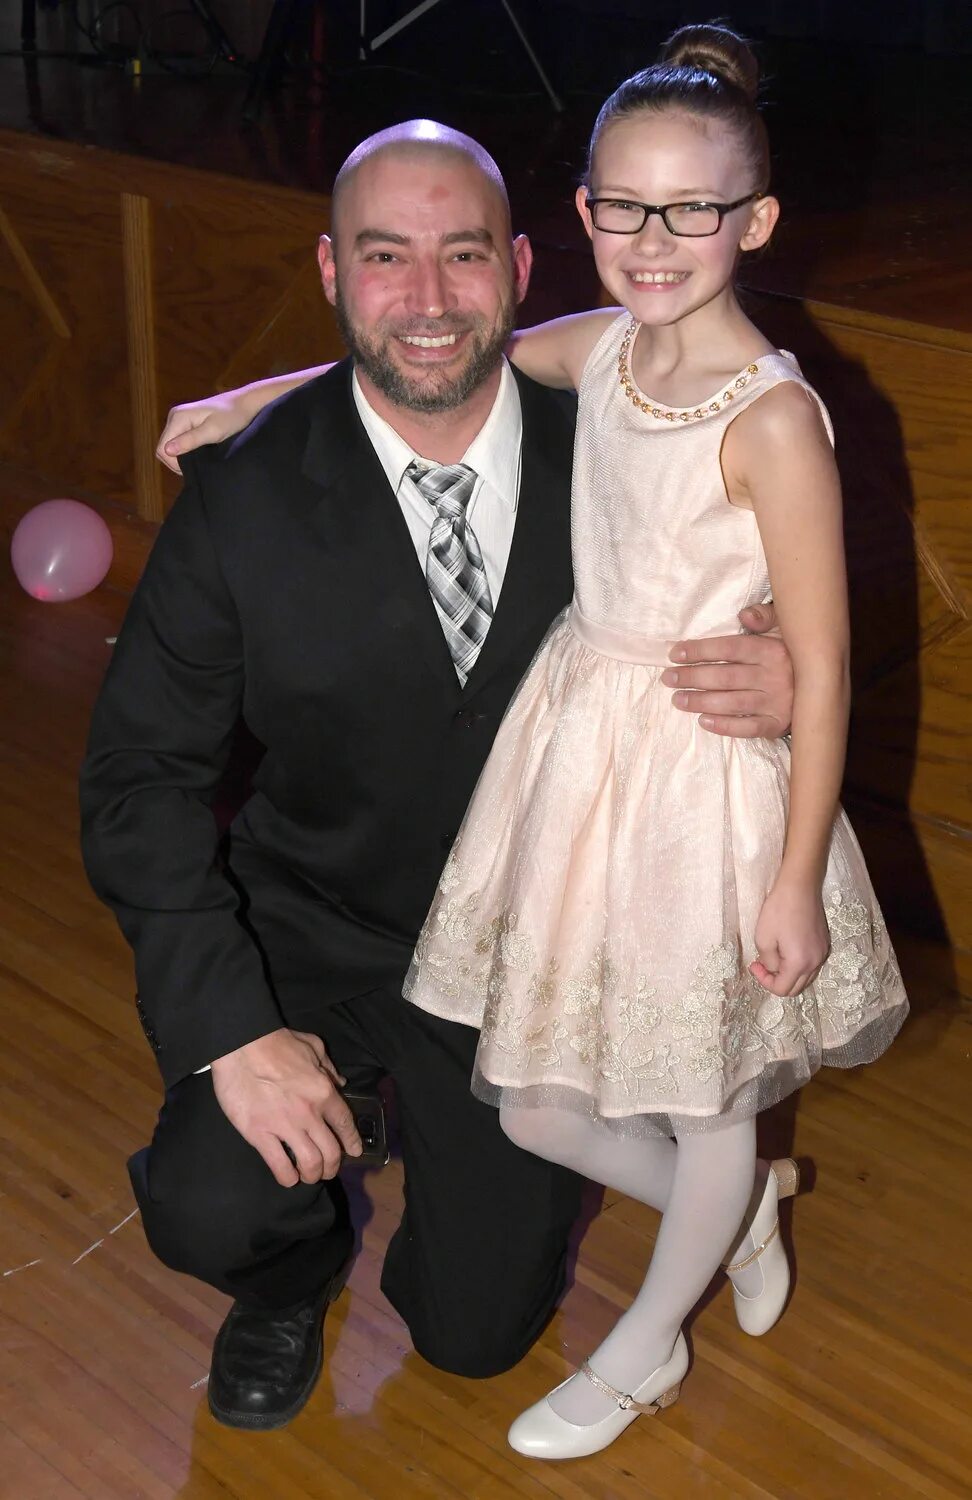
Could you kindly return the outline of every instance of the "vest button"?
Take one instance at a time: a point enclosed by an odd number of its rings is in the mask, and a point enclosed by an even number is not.
[[[457,831],[444,832],[440,836],[440,845],[443,850],[450,850],[456,838]]]

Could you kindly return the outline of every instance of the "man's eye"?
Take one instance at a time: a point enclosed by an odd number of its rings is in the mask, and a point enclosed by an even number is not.
[[[379,264],[390,264],[398,259],[392,252],[375,252],[368,258],[372,261]]]
[[[472,263],[483,259],[482,255],[478,252],[471,250],[457,252],[454,259],[462,263]]]

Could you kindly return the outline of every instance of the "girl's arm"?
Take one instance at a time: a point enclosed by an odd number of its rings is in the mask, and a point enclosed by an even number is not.
[[[757,923],[758,962],[751,969],[760,983],[777,994],[799,994],[820,967],[830,944],[820,896],[844,767],[849,706],[849,628],[840,485],[832,450],[818,407],[802,386],[787,381],[750,405],[730,427],[723,452],[724,471],[731,500],[753,508],[767,558],[775,606],[794,669],[790,803],[782,867]]]
[[[179,404],[171,409],[156,448],[156,457],[176,473],[181,472],[177,457],[201,446],[225,440],[247,426],[267,403],[333,367],[328,364],[260,381],[195,402]],[[621,309],[588,312],[564,317],[513,335],[508,352],[513,363],[531,378],[550,386],[576,389],[586,359],[597,341]]]
[[[195,402],[177,405],[170,410],[156,449],[156,457],[176,473],[181,473],[178,456],[206,444],[220,442],[245,428],[265,405],[284,393],[329,370],[332,364],[320,366],[266,379]]]
[[[562,317],[513,334],[507,349],[510,360],[525,374],[540,383],[555,388],[577,389],[583,368],[592,349],[605,331],[621,312],[621,308],[600,309]]]

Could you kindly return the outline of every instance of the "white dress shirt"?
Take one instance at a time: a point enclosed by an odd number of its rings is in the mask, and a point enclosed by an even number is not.
[[[479,475],[465,514],[479,544],[494,610],[500,595],[513,538],[521,474],[522,417],[517,385],[504,357],[499,388],[488,418],[460,460]],[[369,404],[354,372],[352,379],[352,392],[358,413],[406,520],[423,576],[435,510],[404,472],[413,460],[432,468],[438,463],[416,452]]]

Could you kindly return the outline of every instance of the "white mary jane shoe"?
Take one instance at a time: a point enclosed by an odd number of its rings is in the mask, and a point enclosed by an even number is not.
[[[579,1426],[559,1416],[549,1404],[549,1397],[545,1397],[519,1416],[508,1431],[508,1442],[515,1451],[531,1457],[543,1459],[564,1459],[591,1455],[607,1447],[641,1414],[652,1414],[673,1404],[678,1398],[681,1382],[688,1369],[689,1359],[686,1342],[680,1330],[668,1362],[656,1369],[630,1396],[620,1392],[596,1375],[585,1361],[579,1370],[600,1391],[616,1400],[619,1408],[596,1423]]]
[[[756,1296],[744,1295],[733,1282],[733,1294],[736,1317],[741,1328],[750,1335],[759,1336],[769,1331],[779,1319],[785,1305],[790,1285],[789,1263],[779,1235],[778,1203],[780,1199],[793,1196],[799,1191],[800,1174],[798,1164],[788,1157],[771,1162],[764,1193],[748,1230],[756,1248],[749,1255],[724,1267],[732,1283],[733,1272],[740,1272],[758,1260],[764,1286]]]

